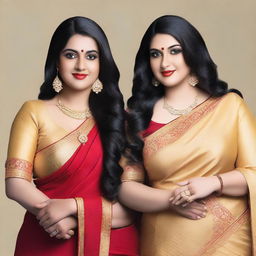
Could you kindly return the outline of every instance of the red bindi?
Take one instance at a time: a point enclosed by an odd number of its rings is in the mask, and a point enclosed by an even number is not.
[[[164,50],[164,47],[162,47],[161,50]]]
[[[83,48],[81,51],[82,52],[84,52]]]

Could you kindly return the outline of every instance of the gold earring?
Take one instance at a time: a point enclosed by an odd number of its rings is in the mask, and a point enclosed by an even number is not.
[[[97,94],[102,91],[103,87],[103,85],[99,79],[98,79],[93,83],[92,87],[92,91]]]
[[[55,92],[58,93],[63,89],[62,83],[57,74],[55,78],[53,81],[52,86]]]
[[[153,76],[152,81],[153,86],[157,87],[157,85],[158,87],[160,83],[157,79],[156,81],[156,77],[155,79]]]
[[[193,86],[194,87],[199,83],[198,79],[196,77],[192,76],[191,76],[188,81],[189,85]]]

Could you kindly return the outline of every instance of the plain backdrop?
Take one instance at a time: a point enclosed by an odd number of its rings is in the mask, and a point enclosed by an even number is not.
[[[129,1],[115,0],[40,0],[0,0],[0,50],[1,64],[0,86],[1,90],[0,97],[0,141],[1,145],[0,162],[1,168],[0,191],[0,255],[6,256],[13,255],[16,237],[24,215],[24,210],[16,203],[6,198],[4,190],[4,167],[10,127],[16,113],[24,101],[37,98],[40,86],[43,80],[43,70],[50,39],[56,27],[65,19],[72,16],[86,16],[96,21],[103,29],[108,37],[113,54],[121,74],[120,86],[126,100],[130,96],[131,92],[132,75],[135,56],[142,36],[149,25],[155,18],[165,14],[173,14],[181,16],[190,21],[200,32],[205,40],[211,55],[218,67],[220,77],[229,83],[230,87],[236,88],[242,91],[245,99],[255,114],[256,112],[255,92],[256,42],[256,1],[252,0],[237,1],[231,0],[160,0],[156,1],[144,0]]]

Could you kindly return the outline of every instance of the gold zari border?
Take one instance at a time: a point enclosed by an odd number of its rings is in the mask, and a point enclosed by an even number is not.
[[[210,98],[205,102],[200,105],[190,113],[187,115],[182,116],[161,128],[152,134],[145,138],[144,152],[144,156],[149,157],[160,149],[169,144],[174,142],[178,139],[183,135],[192,127],[211,111],[215,109],[215,108],[221,100],[223,98]]]
[[[84,222],[84,203],[83,198],[77,197],[75,199],[77,204],[77,208],[78,224],[78,256],[84,256],[84,227],[85,229]]]
[[[22,178],[30,182],[32,181],[32,173],[33,165],[29,162],[25,160],[16,158],[10,158],[12,159],[8,159],[5,164],[6,171],[5,176],[6,179],[9,178],[13,177]]]
[[[213,216],[214,225],[213,230],[213,234],[210,240],[198,251],[196,253],[194,256],[201,255],[210,256],[217,247],[225,243],[225,241],[245,223],[249,221],[250,215],[249,208],[245,209],[240,216],[236,217],[226,208],[218,202],[218,198],[213,196],[206,200],[206,204],[209,214],[210,212]]]
[[[108,256],[109,254],[110,241],[110,237],[112,222],[112,203],[103,198],[102,199],[102,216],[101,233],[100,246],[100,250],[99,255],[102,256]]]

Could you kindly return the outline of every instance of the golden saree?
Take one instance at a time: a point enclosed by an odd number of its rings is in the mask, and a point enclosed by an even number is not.
[[[78,128],[70,132],[66,131],[52,120],[43,101],[31,101],[24,104],[15,119],[12,127],[9,145],[8,156],[6,164],[6,178],[18,177],[31,181],[33,175],[35,186],[50,198],[75,198],[77,203],[78,213],[78,232],[69,240],[60,240],[50,237],[39,224],[35,216],[28,212],[26,214],[18,236],[16,245],[15,256],[22,256],[26,255],[41,256],[45,255],[50,256],[62,255],[65,256],[75,255],[82,256],[86,255],[95,256],[108,256],[110,253],[115,255],[117,250],[113,243],[118,244],[119,238],[113,239],[115,230],[111,231],[112,211],[112,203],[106,200],[101,196],[100,185],[100,181],[103,163],[103,151],[99,133],[93,118],[86,119]],[[129,249],[122,247],[119,250],[125,255],[136,255],[136,237],[133,241],[133,245]],[[132,227],[128,229],[121,229],[123,239],[126,240],[127,232],[131,237],[137,231]]]
[[[148,177],[150,185],[155,188],[171,190],[176,187],[175,183],[194,177],[215,175],[234,170],[241,171],[246,178],[249,188],[249,196],[233,197],[225,196],[217,197],[212,195],[205,199],[208,212],[206,217],[198,220],[191,220],[183,217],[171,211],[164,211],[156,213],[143,214],[141,239],[142,243],[142,256],[192,256],[209,255],[213,256],[230,255],[236,255],[243,256],[256,255],[255,233],[256,222],[256,122],[254,117],[248,109],[243,100],[237,95],[232,92],[220,98],[211,98],[198,106],[187,115],[178,118],[145,137],[144,154],[144,164]]]

